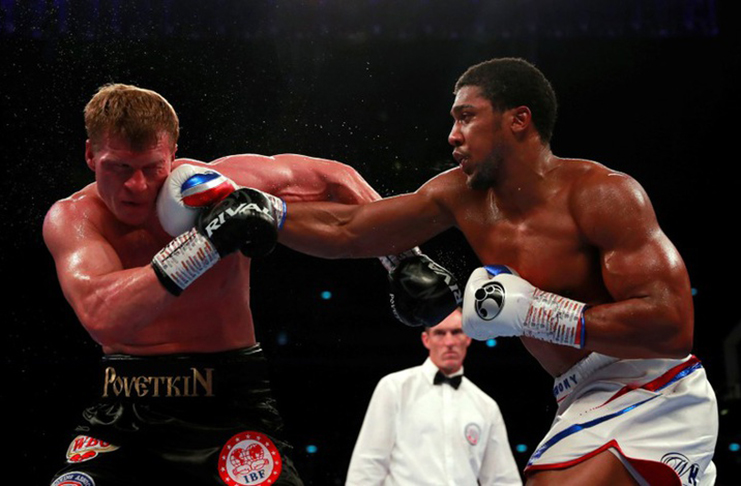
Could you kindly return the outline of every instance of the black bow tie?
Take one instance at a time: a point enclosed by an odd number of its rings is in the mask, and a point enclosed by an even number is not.
[[[441,371],[438,371],[434,378],[434,384],[439,385],[443,383],[447,383],[455,389],[457,390],[461,383],[462,375],[452,376],[454,377],[448,377],[444,375]]]

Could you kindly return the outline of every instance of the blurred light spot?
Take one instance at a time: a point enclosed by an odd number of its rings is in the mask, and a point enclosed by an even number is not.
[[[322,291],[320,295],[323,300],[328,300],[332,298],[332,293],[329,291]]]
[[[698,290],[696,288],[692,288],[691,290],[691,294],[692,296],[696,296],[698,294]]]
[[[318,450],[317,446],[313,445],[309,445],[307,446],[306,447],[306,452],[310,454],[313,454],[317,452]]]
[[[729,450],[733,452],[738,452],[740,449],[741,451],[741,445],[738,443],[731,443],[729,446]]]
[[[497,344],[497,343],[496,339],[491,338],[493,339],[488,339],[486,342],[486,346],[490,347],[491,348],[496,346]]]
[[[528,449],[527,445],[523,444],[518,444],[516,447],[516,451],[520,453],[523,453],[527,451]]]
[[[278,345],[283,346],[288,344],[288,334],[285,332],[280,332],[277,336],[276,340]]]

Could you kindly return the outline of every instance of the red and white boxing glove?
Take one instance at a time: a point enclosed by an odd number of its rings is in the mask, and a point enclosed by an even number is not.
[[[224,176],[208,168],[198,166],[182,165],[173,171],[158,195],[157,208],[159,219],[164,229],[172,235],[178,235],[152,259],[152,267],[163,286],[174,295],[178,295],[222,258],[238,249],[247,256],[263,256],[271,251],[277,239],[277,231],[285,217],[285,204],[281,199],[255,189],[241,188]]]
[[[476,269],[471,275],[465,288],[462,317],[462,326],[465,333],[474,339],[481,340],[503,336],[525,336],[548,342],[580,348],[584,347],[585,335],[584,314],[586,304],[538,289],[522,278],[506,266],[498,265],[491,265]]]
[[[156,206],[159,220],[166,232],[172,236],[176,236],[191,229],[195,224],[202,209],[210,207],[226,198],[229,194],[241,188],[235,182],[209,167],[182,164],[172,171],[166,180],[158,195]],[[285,202],[280,198],[264,192],[254,189],[254,191],[261,194],[271,202],[277,217],[277,228],[281,228],[285,220],[286,206]]]
[[[216,171],[205,167],[183,164],[174,169],[168,177],[161,189],[157,199],[157,212],[160,223],[165,231],[172,236],[177,236],[193,227],[201,209],[212,205],[222,200],[239,187],[234,182]]]

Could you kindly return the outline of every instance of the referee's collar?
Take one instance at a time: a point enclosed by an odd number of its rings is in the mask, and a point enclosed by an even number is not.
[[[432,362],[431,358],[428,357],[422,365],[422,371],[425,378],[430,384],[434,384],[434,378],[437,372],[441,370]],[[464,369],[462,366],[458,371],[450,375],[445,376],[451,377],[465,374],[464,373]]]

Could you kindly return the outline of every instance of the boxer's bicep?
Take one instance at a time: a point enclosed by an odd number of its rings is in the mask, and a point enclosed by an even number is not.
[[[684,263],[676,249],[659,227],[653,208],[646,194],[637,182],[626,176],[616,175],[603,181],[586,192],[591,196],[581,201],[580,210],[576,212],[577,221],[588,241],[599,250],[602,280],[613,301],[592,307],[587,313],[587,334],[591,332],[593,345],[602,335],[608,347],[620,347],[621,357],[681,356],[691,344],[693,318],[689,281]]]
[[[355,204],[369,202],[380,198],[377,192],[350,166],[340,162],[297,154],[283,154],[272,156],[265,156],[253,154],[244,154],[224,157],[212,163],[215,168],[241,186],[255,188],[277,196],[289,202],[332,201],[347,204]]]
[[[318,158],[295,154],[284,154],[273,156],[270,171],[264,173],[266,190],[290,202],[327,201],[338,202],[344,204],[361,204],[380,199],[380,196],[354,168],[347,164],[331,160]]]
[[[51,209],[45,220],[43,228],[44,240],[54,260],[58,278],[62,292],[85,328],[93,334],[115,318],[113,308],[129,305],[133,307],[140,303],[135,294],[145,288],[150,296],[157,294],[151,290],[159,287],[156,276],[150,265],[125,270],[116,250],[100,233],[95,226],[80,213],[79,208],[64,205]]]
[[[363,254],[383,252],[382,255],[398,253],[420,245],[434,236],[451,227],[454,223],[452,215],[430,193],[419,191],[412,193],[388,198],[368,204],[360,206],[353,219],[348,224],[348,231],[362,247],[368,246],[373,248],[364,250]]]
[[[65,296],[75,310],[82,306],[88,295],[95,291],[95,281],[102,276],[121,270],[121,263],[117,255],[108,242],[83,222],[70,220],[59,214],[50,214],[45,220],[43,233],[46,244],[53,257],[60,285]]]
[[[678,263],[683,268],[678,253],[659,227],[653,207],[646,193],[636,181],[624,175],[615,175],[608,178],[598,187],[593,188],[589,201],[581,203],[579,222],[589,242],[599,249],[603,281],[608,290],[615,300],[651,297],[663,286],[671,286],[677,275]]]

